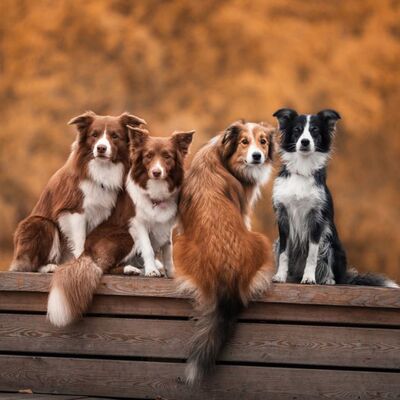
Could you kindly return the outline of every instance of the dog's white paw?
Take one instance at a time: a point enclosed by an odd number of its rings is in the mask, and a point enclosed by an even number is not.
[[[325,283],[327,285],[335,285],[336,283],[334,279],[332,278],[328,278]]]
[[[58,265],[54,264],[46,264],[48,265],[41,266],[38,270],[38,272],[43,273],[51,273],[55,271],[58,267]]]
[[[276,274],[272,277],[272,281],[276,283],[285,283],[287,278],[287,276],[282,274],[276,273],[278,274]]]
[[[150,267],[152,268],[145,268],[145,276],[148,277],[159,277],[161,276],[161,272],[155,267]]]
[[[308,276],[304,275],[301,281],[302,284],[316,284],[316,281],[315,276],[311,276],[311,275]]]
[[[165,276],[166,274],[165,268],[163,264],[157,259],[156,258],[155,263],[156,267],[158,271],[159,271],[162,276]]]
[[[141,270],[138,268],[131,265],[128,265],[123,268],[123,273],[126,275],[139,275],[141,274]]]

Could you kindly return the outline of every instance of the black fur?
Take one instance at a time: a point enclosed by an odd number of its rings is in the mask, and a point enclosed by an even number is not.
[[[276,258],[279,272],[274,276],[275,281],[288,281],[325,284],[350,284],[376,286],[394,286],[393,282],[382,276],[370,274],[360,275],[354,270],[348,271],[346,254],[338,235],[334,220],[334,206],[331,194],[326,183],[326,164],[332,144],[336,123],[341,117],[335,110],[324,110],[314,115],[300,115],[293,109],[281,109],[273,114],[278,120],[281,133],[281,151],[283,166],[275,181],[273,197],[274,208],[278,222],[279,236],[276,245]],[[307,261],[316,268],[314,276],[305,273]],[[312,244],[318,245],[318,256],[308,258]],[[287,277],[284,273],[287,255]],[[278,265],[282,255],[282,265]],[[315,263],[309,261],[314,259]]]

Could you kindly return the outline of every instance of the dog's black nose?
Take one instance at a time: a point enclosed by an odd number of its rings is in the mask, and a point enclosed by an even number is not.
[[[98,145],[97,147],[97,151],[99,154],[103,154],[106,153],[107,147],[104,145]]]
[[[258,152],[256,152],[252,154],[252,157],[254,161],[260,161],[261,159],[262,154]]]
[[[159,178],[161,175],[161,171],[159,170],[154,170],[153,172],[152,170],[152,174],[155,178]]]
[[[308,139],[302,139],[301,141],[301,145],[305,147],[309,146],[310,142],[310,140]]]

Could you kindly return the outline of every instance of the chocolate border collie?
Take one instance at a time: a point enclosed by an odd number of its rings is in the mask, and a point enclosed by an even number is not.
[[[138,254],[143,258],[145,276],[154,277],[161,275],[161,268],[171,278],[174,273],[172,260],[171,233],[176,221],[178,196],[184,177],[184,160],[188,152],[194,132],[177,132],[166,138],[150,136],[148,131],[132,126],[129,131],[130,141],[130,153],[131,167],[126,180],[125,190],[119,195],[115,209],[110,218],[88,235],[85,245],[85,250],[81,257],[58,268],[53,277],[48,302],[48,317],[51,323],[57,326],[65,326],[77,319],[86,311],[103,274],[111,269],[118,270],[127,274],[139,274],[140,270],[133,264]],[[156,259],[156,253],[160,253],[162,262]]]
[[[334,221],[334,207],[332,197],[326,183],[326,166],[330,156],[337,122],[341,117],[336,111],[327,109],[321,111],[314,115],[300,115],[294,110],[286,108],[276,111],[273,115],[278,119],[281,136],[281,150],[282,168],[274,183],[273,192],[273,204],[278,223],[279,237],[276,243],[276,257],[277,271],[273,278],[273,282],[284,282],[288,280],[305,284],[347,284],[392,287],[398,287],[396,283],[382,276],[371,274],[360,274],[354,269],[348,271],[345,251],[340,241]]]
[[[84,249],[84,244],[87,234],[109,217],[115,205],[118,193],[123,185],[123,180],[128,170],[129,161],[127,124],[137,126],[146,123],[141,118],[125,113],[118,117],[97,115],[91,111],[70,120],[69,124],[77,127],[77,140],[73,143],[71,153],[65,165],[51,177],[40,198],[30,215],[19,224],[14,236],[14,257],[9,270],[16,271],[52,271],[58,263],[80,255]]]
[[[194,296],[198,319],[186,370],[186,377],[189,384],[197,382],[212,369],[220,351],[232,333],[238,313],[253,295],[261,294],[268,288],[273,274],[273,258],[269,240],[262,235],[251,231],[250,224],[250,215],[254,204],[260,192],[260,187],[269,179],[272,168],[271,162],[273,151],[273,127],[239,121],[229,126],[226,131],[213,139],[195,155],[182,188],[179,205],[179,222],[174,244],[174,261],[177,277],[181,290],[189,292]]]

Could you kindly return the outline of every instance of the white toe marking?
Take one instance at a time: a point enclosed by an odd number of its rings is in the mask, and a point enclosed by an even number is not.
[[[138,268],[131,265],[128,265],[123,268],[123,273],[126,275],[140,275],[142,271]]]
[[[58,267],[58,265],[54,264],[46,264],[48,265],[41,266],[38,271],[38,272],[43,273],[51,273],[55,271]]]

